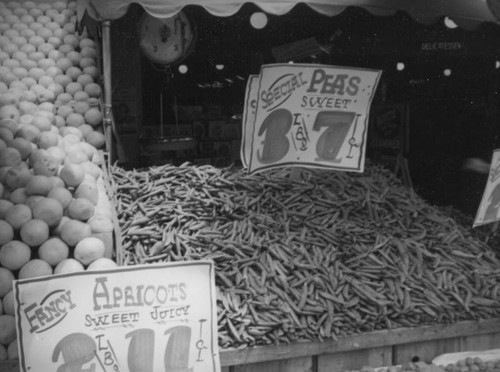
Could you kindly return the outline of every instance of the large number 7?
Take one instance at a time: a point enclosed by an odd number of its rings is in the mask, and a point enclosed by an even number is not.
[[[313,128],[314,131],[319,131],[324,127],[328,128],[320,135],[316,145],[316,152],[319,160],[339,163],[342,159],[337,157],[340,150],[343,145],[356,116],[356,113],[352,112],[328,111],[321,111],[317,116]]]

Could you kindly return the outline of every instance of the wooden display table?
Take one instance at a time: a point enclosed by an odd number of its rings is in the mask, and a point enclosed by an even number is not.
[[[427,326],[379,331],[345,337],[340,339],[321,342],[307,342],[276,346],[263,346],[240,349],[224,349],[220,350],[222,370],[228,372],[338,372],[349,370],[358,369],[365,365],[375,367],[402,364],[417,356],[423,361],[430,362],[437,356],[446,353],[466,351],[491,349],[500,346],[500,318],[481,321],[469,321],[448,325]],[[19,372],[19,365],[17,361],[2,361],[0,365],[0,372]]]

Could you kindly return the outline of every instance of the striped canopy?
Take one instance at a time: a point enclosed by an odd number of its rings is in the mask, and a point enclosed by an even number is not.
[[[287,13],[299,2],[305,3],[316,11],[324,15],[333,16],[342,12],[346,7],[353,6],[361,7],[375,15],[390,15],[398,11],[404,11],[420,23],[431,24],[446,16],[452,19],[459,26],[465,28],[473,28],[483,22],[497,22],[495,15],[495,6],[491,4],[499,0],[255,0],[250,1],[269,14],[282,15]],[[132,3],[140,4],[149,14],[159,18],[165,18],[173,16],[185,6],[190,5],[200,6],[213,15],[224,17],[234,15],[248,0],[105,0],[78,0],[78,14],[81,19],[86,11],[89,16],[99,21],[116,19],[121,17],[125,14]]]

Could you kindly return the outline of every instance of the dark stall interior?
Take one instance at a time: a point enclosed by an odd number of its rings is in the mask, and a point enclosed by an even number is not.
[[[286,16],[267,15],[267,25],[261,29],[253,28],[248,19],[260,9],[248,2],[234,16],[217,17],[198,6],[186,6],[183,11],[194,21],[196,38],[194,46],[185,58],[169,66],[152,63],[139,52],[137,31],[129,25],[136,25],[143,12],[140,6],[132,6],[126,16],[113,23],[113,50],[114,114],[128,158],[127,166],[138,167],[168,161],[189,161],[193,163],[225,166],[238,163],[241,140],[241,117],[247,79],[250,74],[258,74],[262,64],[277,62],[276,48],[294,42],[306,40],[310,51],[292,62],[312,63],[380,69],[384,72],[372,105],[404,105],[407,115],[404,119],[409,132],[407,147],[403,151],[407,159],[413,187],[423,197],[434,204],[455,207],[470,215],[475,215],[486,181],[486,176],[464,170],[462,166],[465,159],[476,156],[488,161],[498,144],[497,137],[499,130],[498,95],[500,26],[484,23],[471,30],[447,27],[443,21],[429,25],[418,23],[405,13],[398,12],[391,16],[376,16],[360,8],[350,7],[333,18],[319,14],[303,4],[297,4]],[[145,154],[141,144],[146,138],[187,136],[196,138],[196,146],[175,153]],[[373,150],[368,146],[367,158],[376,161],[380,160],[380,149]],[[387,156],[395,156],[388,149]]]

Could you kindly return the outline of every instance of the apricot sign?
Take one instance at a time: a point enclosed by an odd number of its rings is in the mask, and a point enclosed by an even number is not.
[[[290,166],[313,167],[362,172],[364,166],[369,110],[381,73],[377,70],[308,64],[272,64],[262,66],[260,76],[250,75],[245,98],[245,111],[243,117],[243,131],[241,152],[243,163],[251,173],[277,167]]]
[[[14,281],[15,309],[21,371],[81,371],[106,372],[110,371],[149,372],[163,371],[168,372],[220,372],[218,348],[215,283],[213,262],[208,261],[184,262],[133,266],[100,271],[89,271]]]

